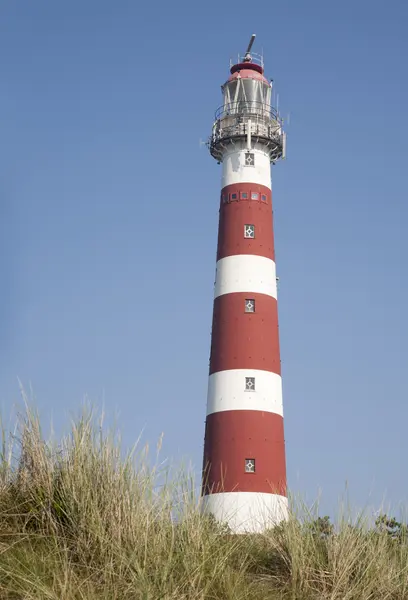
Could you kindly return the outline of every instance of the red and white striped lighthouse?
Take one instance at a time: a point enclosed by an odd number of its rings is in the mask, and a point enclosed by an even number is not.
[[[252,53],[253,35],[246,53],[230,70],[231,75],[223,87],[223,105],[218,109],[208,146],[212,155],[222,166],[222,177],[214,301],[205,435],[202,492],[205,507],[220,521],[226,522],[234,533],[261,531],[287,518],[286,472],[277,302],[277,287],[272,214],[271,165],[285,154],[285,136],[278,113],[271,106],[272,84],[265,78],[262,58]]]

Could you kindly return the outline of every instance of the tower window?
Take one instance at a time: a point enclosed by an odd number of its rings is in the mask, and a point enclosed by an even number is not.
[[[252,192],[251,195],[251,200],[259,200],[259,193],[255,192]]]
[[[237,193],[232,193],[231,196],[231,200],[237,200],[238,196]]]
[[[255,391],[255,377],[245,377],[245,391]]]
[[[240,198],[243,199],[248,199],[248,193],[244,192],[241,192],[240,194]]]
[[[267,200],[267,198],[265,194],[262,194],[261,197],[261,201],[266,202]]]
[[[245,461],[245,472],[248,473],[255,473],[255,459],[253,458],[246,458]]]
[[[228,201],[228,196],[227,194],[223,194],[222,196],[222,200],[223,204],[226,204]]]
[[[254,166],[254,153],[246,153],[245,156],[245,165],[248,166]]]
[[[255,299],[245,299],[245,312],[248,313],[254,313],[255,311]]]
[[[246,224],[244,227],[244,237],[247,238],[255,238],[255,226],[251,224]]]

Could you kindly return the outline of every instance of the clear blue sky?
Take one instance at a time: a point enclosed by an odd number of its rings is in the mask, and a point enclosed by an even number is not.
[[[220,86],[228,75],[229,58],[244,50],[251,34],[257,32],[256,51],[263,47],[268,76],[274,77],[283,115],[290,113],[287,160],[274,167],[274,203],[288,472],[290,489],[312,499],[323,489],[323,510],[333,511],[347,479],[353,504],[379,503],[384,495],[396,506],[408,496],[406,471],[408,403],[407,163],[408,93],[406,64],[408,5],[403,0],[326,2],[322,0],[279,2],[158,2],[75,0],[68,2],[2,0],[0,11],[0,120],[0,250],[0,401],[6,416],[19,396],[17,377],[34,390],[43,421],[61,429],[71,411],[78,411],[84,395],[116,414],[126,444],[130,446],[144,428],[144,439],[153,445],[164,430],[163,456],[189,459],[200,471],[204,428],[220,180],[220,168],[199,141],[211,132],[213,113],[221,101]]]

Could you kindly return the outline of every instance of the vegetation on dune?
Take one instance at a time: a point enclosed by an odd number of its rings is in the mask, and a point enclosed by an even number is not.
[[[408,539],[406,526],[382,514],[372,527],[367,526],[362,517],[352,521],[344,516],[334,528],[328,517],[313,517],[304,509],[292,514],[289,521],[261,535],[234,536],[200,512],[192,479],[182,474],[168,482],[160,469],[147,467],[146,453],[133,451],[123,458],[120,448],[120,439],[104,433],[90,411],[73,424],[69,436],[58,444],[44,442],[37,416],[28,409],[20,419],[16,435],[7,435],[4,430],[0,462],[0,598],[6,600],[221,600],[225,599],[244,600],[408,600]]]

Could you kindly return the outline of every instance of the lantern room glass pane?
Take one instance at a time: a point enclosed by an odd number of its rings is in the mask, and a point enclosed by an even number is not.
[[[224,110],[231,114],[241,113],[258,114],[264,114],[270,110],[271,88],[266,82],[254,79],[239,79],[227,83],[224,88]]]

